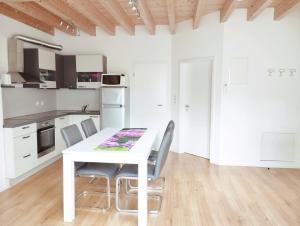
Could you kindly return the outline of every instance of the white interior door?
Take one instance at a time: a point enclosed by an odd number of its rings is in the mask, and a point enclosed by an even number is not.
[[[162,64],[156,63],[154,64],[136,64],[134,68],[134,75],[132,80],[131,95],[131,127],[136,127],[155,128],[159,130],[162,135],[165,128],[169,117],[168,112],[169,112],[168,101],[168,85],[167,81],[168,77],[168,71],[167,64]],[[158,139],[156,146],[160,143]]]
[[[212,67],[212,59],[194,59],[180,63],[180,126],[179,147],[181,152],[185,152],[206,158],[209,158],[210,137],[211,113],[211,89]]]

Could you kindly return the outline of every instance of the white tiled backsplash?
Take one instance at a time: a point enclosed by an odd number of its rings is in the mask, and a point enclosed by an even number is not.
[[[33,114],[48,111],[56,110],[56,97],[55,90],[29,89],[31,88],[2,88],[3,100],[3,114],[4,118],[16,117],[17,116],[29,114]]]
[[[47,111],[58,110],[81,110],[81,106],[88,104],[88,110],[100,110],[100,94],[99,90],[73,90],[65,89],[51,90],[24,88],[2,88],[3,100],[3,112],[4,118],[9,118],[23,115],[39,113]]]

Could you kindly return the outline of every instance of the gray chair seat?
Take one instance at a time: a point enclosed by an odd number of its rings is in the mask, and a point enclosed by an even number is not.
[[[120,167],[116,164],[95,163],[87,163],[76,170],[76,175],[79,176],[91,176],[100,177],[102,176],[107,177],[110,179],[116,174],[119,168]]]
[[[117,172],[116,178],[123,177],[138,177],[138,167],[137,165],[125,164],[118,173]],[[153,165],[149,165],[148,163],[148,178],[153,179],[154,177],[154,172],[155,166]]]

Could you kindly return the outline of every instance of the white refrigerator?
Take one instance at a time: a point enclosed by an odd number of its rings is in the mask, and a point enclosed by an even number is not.
[[[122,128],[129,127],[129,88],[125,87],[102,87],[101,90],[101,105],[100,113],[101,123],[101,127],[102,129],[107,128]]]

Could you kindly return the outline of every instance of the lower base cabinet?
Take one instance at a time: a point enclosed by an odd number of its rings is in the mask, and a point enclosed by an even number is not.
[[[5,149],[6,171],[6,178],[14,178],[18,177],[34,168],[38,165],[37,159],[37,142],[36,123],[24,126],[15,128],[4,128],[5,144]]]
[[[28,172],[38,166],[54,157],[59,155],[67,147],[61,134],[61,129],[70,125],[76,124],[82,134],[83,138],[86,138],[82,130],[81,122],[87,119],[91,118],[94,122],[98,131],[100,130],[100,115],[67,115],[55,119],[55,151],[48,154],[38,159],[37,134],[37,127],[36,123],[14,128],[4,128],[5,144],[6,172],[6,177],[11,179],[16,178]]]

